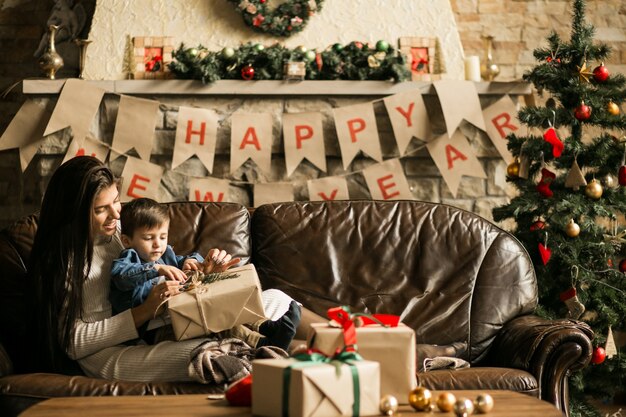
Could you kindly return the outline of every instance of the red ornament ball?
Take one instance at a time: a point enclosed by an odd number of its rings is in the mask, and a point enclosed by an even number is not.
[[[621,186],[626,186],[626,166],[622,166],[619,168],[618,175],[618,181]]]
[[[626,271],[626,259],[622,259],[620,262],[618,267],[620,272],[625,273]]]
[[[255,71],[252,65],[247,65],[241,69],[241,75],[242,79],[247,80],[252,80],[254,77]]]
[[[603,363],[606,357],[606,353],[604,348],[603,348],[599,346],[594,349],[591,360],[592,363],[597,365]]]
[[[609,73],[608,69],[603,62],[600,66],[596,67],[593,71],[593,75],[594,79],[598,82],[604,82],[608,79],[610,74]]]
[[[592,109],[583,102],[581,102],[581,104],[577,107],[576,108],[574,114],[575,118],[581,121],[588,120],[591,116]]]
[[[530,231],[543,230],[545,227],[545,222],[538,220],[531,224],[530,229]]]

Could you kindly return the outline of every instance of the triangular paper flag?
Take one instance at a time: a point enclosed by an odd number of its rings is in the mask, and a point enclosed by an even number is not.
[[[349,195],[347,182],[344,177],[328,177],[307,181],[308,192],[310,201],[322,201],[345,200],[349,200]]]
[[[322,119],[322,114],[317,112],[310,113],[284,113],[282,118],[283,124],[283,132],[285,151],[285,157],[287,169],[287,176],[291,175],[297,167],[300,162],[305,158],[315,165],[324,172],[326,172],[326,163]]]
[[[189,190],[188,201],[212,202],[224,202],[229,201],[229,188],[230,182],[227,180],[207,177],[209,178],[196,178],[190,179],[188,184]]]
[[[456,131],[462,120],[465,120],[485,132],[486,128],[478,95],[474,82],[470,81],[456,80],[440,80],[433,83],[440,102],[446,124],[447,131],[450,136]]]
[[[575,159],[567,175],[565,182],[565,186],[574,190],[578,190],[580,186],[586,186],[587,183],[581,170],[578,164],[576,159]]]
[[[258,207],[264,204],[294,201],[293,186],[291,183],[260,183],[254,185],[254,207]]]
[[[77,139],[72,139],[69,145],[63,162],[67,161],[67,160],[77,156],[81,156],[85,155],[92,156],[104,162],[108,154],[109,150],[108,146],[101,142],[88,136],[88,137],[81,141],[83,145],[79,145]]]
[[[542,262],[544,266],[547,265],[547,264],[551,257],[551,249],[545,246],[541,243],[538,243],[538,248]]]
[[[611,327],[609,325],[609,328],[605,346],[605,349],[606,357],[610,359],[618,353],[615,342]]]
[[[231,162],[230,173],[234,172],[249,159],[255,162],[262,172],[269,175],[271,171],[272,122],[272,115],[269,113],[234,113],[231,117]]]
[[[122,191],[120,198],[123,203],[137,198],[144,197],[152,198],[158,201],[158,190],[163,173],[164,168],[143,160],[128,156],[121,176],[123,180],[122,183]]]
[[[372,103],[364,103],[356,105],[342,107],[333,109],[335,124],[342,156],[343,166],[346,170],[360,150],[370,157],[379,162],[382,162],[382,152],[379,139],[374,111]]]
[[[488,107],[483,111],[483,115],[486,127],[486,133],[502,158],[506,161],[510,161],[513,157],[507,147],[507,135],[515,132],[521,127],[517,115],[517,109],[515,104],[507,94],[496,102]]]
[[[426,145],[430,154],[442,175],[443,178],[455,198],[463,175],[483,178],[487,177],[480,162],[474,153],[468,141],[458,129],[451,138],[444,134],[438,137]]]
[[[119,154],[123,154],[134,148],[141,159],[145,161],[149,161],[154,139],[154,134],[159,106],[158,101],[144,99],[122,95],[120,99],[118,112],[112,144],[112,154],[111,159],[117,158]]]
[[[520,165],[518,175],[518,177],[524,179],[528,179],[530,163],[530,159],[527,155],[523,154],[520,154]]]
[[[191,157],[195,155],[203,164],[208,171],[212,174],[214,159],[218,125],[218,116],[216,112],[210,109],[186,107],[182,106],[179,108],[176,135],[171,168],[174,169]]]
[[[372,199],[377,200],[403,200],[414,199],[410,189],[399,158],[391,159],[379,164],[375,164],[363,170],[363,175],[369,188]]]
[[[420,89],[397,94],[387,97],[383,100],[389,116],[398,148],[401,156],[405,154],[410,141],[414,137],[422,141],[427,142],[432,139],[432,131],[430,121]]]

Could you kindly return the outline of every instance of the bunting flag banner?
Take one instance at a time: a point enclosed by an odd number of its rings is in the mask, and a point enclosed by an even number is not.
[[[377,200],[401,200],[406,199],[411,200],[415,199],[411,192],[400,161],[398,158],[390,159],[378,164],[375,164],[363,170],[363,175],[369,188],[372,199]]]
[[[285,113],[282,118],[283,122],[283,133],[287,174],[289,177],[294,171],[300,162],[305,158],[320,169],[321,171],[326,172],[326,159],[324,143],[322,119],[322,114],[317,112],[309,113]]]
[[[43,133],[52,112],[50,106],[43,101],[27,99],[18,111],[10,123],[0,139],[0,151],[15,148],[19,148],[20,163],[22,172],[24,172],[36,153],[43,140]]]
[[[229,186],[230,184],[228,180],[206,177],[208,178],[196,178],[190,179],[188,183],[189,191],[188,201],[211,202],[225,202],[229,201]]]
[[[429,152],[448,187],[455,198],[457,194],[459,184],[463,175],[481,178],[487,178],[482,166],[472,150],[468,141],[458,129],[450,138],[445,134],[438,137],[426,145]]]
[[[119,153],[125,153],[134,148],[141,159],[145,161],[149,161],[152,148],[154,134],[159,105],[158,101],[149,100],[122,95],[120,99],[118,112],[112,144],[113,151],[111,159],[117,158]]]
[[[383,99],[388,114],[391,122],[396,142],[401,156],[405,154],[410,141],[414,137],[424,142],[429,142],[432,138],[432,131],[430,121],[423,98],[419,90],[396,94]]]
[[[214,161],[218,124],[218,116],[216,112],[210,109],[186,107],[182,106],[179,109],[172,163],[172,169],[174,169],[191,157],[196,155],[210,173],[212,173]]]
[[[82,146],[77,139],[73,138],[69,145],[63,162],[65,162],[70,159],[77,156],[90,155],[104,162],[110,149],[102,142],[88,135],[82,142]]]
[[[349,166],[359,151],[362,151],[370,157],[379,162],[382,162],[382,153],[373,106],[370,102],[356,105],[334,108],[333,112],[337,134],[343,161],[343,167],[347,170]]]
[[[56,105],[44,133],[45,136],[68,127],[72,127],[73,138],[80,146],[89,131],[89,128],[98,110],[104,94],[106,91],[80,79],[67,79],[64,84]]]
[[[283,202],[289,202],[294,201],[293,185],[289,183],[259,183],[254,185],[254,207],[258,207],[264,204]]]
[[[234,113],[231,118],[231,167],[230,172],[233,173],[243,164],[249,159],[256,163],[260,170],[269,175],[271,171],[272,120],[272,115],[269,113]]]
[[[310,201],[322,201],[345,200],[349,199],[348,187],[346,179],[343,177],[338,177],[334,176],[332,177],[328,177],[317,179],[307,181],[308,192]]]
[[[122,191],[120,197],[121,202],[127,202],[137,198],[145,197],[154,199],[158,201],[158,191],[163,172],[163,167],[151,163],[140,159],[128,156],[121,176],[122,180]]]
[[[513,156],[507,148],[507,135],[516,132],[521,126],[517,117],[517,108],[510,96],[506,95],[488,107],[483,112],[484,119],[486,126],[486,133],[502,158],[508,163],[513,160]]]
[[[448,135],[453,136],[463,119],[485,132],[486,129],[479,98],[476,90],[475,83],[471,81],[455,80],[440,80],[433,83],[441,105]]]

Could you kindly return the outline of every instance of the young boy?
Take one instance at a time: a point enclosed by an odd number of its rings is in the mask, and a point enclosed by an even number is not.
[[[203,257],[196,253],[185,256],[176,255],[172,248],[168,243],[169,215],[167,206],[148,198],[138,198],[123,205],[120,215],[121,231],[121,240],[125,248],[117,259],[113,261],[111,271],[111,283],[110,300],[115,314],[143,303],[153,287],[163,278],[185,282],[187,277],[184,271],[201,270],[204,262]],[[296,302],[292,301],[287,312],[279,319],[275,321],[266,320],[252,324],[248,327],[241,326],[219,333],[219,337],[235,337],[241,339],[252,347],[277,346],[286,350],[293,337],[300,318],[300,309]],[[139,329],[141,337],[152,343],[165,339],[163,329],[156,332],[147,332],[148,324]]]

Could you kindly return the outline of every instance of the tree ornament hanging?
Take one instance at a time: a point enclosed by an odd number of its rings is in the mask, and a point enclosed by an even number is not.
[[[561,155],[564,148],[564,144],[558,137],[556,131],[553,127],[549,127],[543,135],[544,140],[552,145],[552,152],[554,158],[559,158]]]
[[[550,185],[554,179],[555,179],[556,175],[544,167],[541,171],[542,177],[536,187],[537,191],[544,197],[549,198],[553,196],[553,192],[550,188]]]
[[[247,80],[251,80],[253,79],[255,74],[255,70],[253,66],[250,64],[246,64],[241,70],[241,75],[242,79]]]
[[[594,79],[595,80],[600,83],[604,82],[609,78],[610,74],[608,69],[604,64],[602,61],[601,65],[597,66],[593,71],[593,75]]]
[[[604,350],[605,348],[605,353],[607,358],[610,359],[618,353],[611,326],[609,326],[605,345]]]
[[[579,236],[580,232],[580,226],[573,220],[575,219],[570,219],[570,220],[565,227],[565,232],[568,236],[573,238]]]
[[[581,104],[577,107],[576,108],[574,112],[574,115],[577,120],[583,121],[588,119],[591,117],[592,109],[592,108],[584,103],[584,101],[581,101]]]
[[[567,174],[565,182],[565,187],[571,188],[576,191],[582,186],[586,186],[587,182],[584,177],[583,173],[578,164],[576,158],[575,158],[570,169]]]
[[[597,346],[594,350],[592,355],[591,362],[592,363],[597,365],[603,363],[606,357],[606,353],[604,348]]]
[[[551,257],[551,249],[548,248],[548,234],[546,231],[544,243],[539,243],[538,245],[538,249],[541,259],[543,265],[546,266],[549,261]]]
[[[607,105],[607,112],[611,115],[616,116],[620,114],[620,109],[618,105],[614,102],[613,101],[609,101]]]
[[[601,180],[601,184],[602,184],[604,188],[614,188],[617,182],[614,175],[613,175],[609,173],[604,176]]]
[[[542,230],[546,227],[546,223],[542,220],[536,220],[538,221],[533,222],[529,228],[530,231],[533,231]]]
[[[519,175],[520,163],[518,158],[514,158],[516,159],[508,165],[507,168],[507,175],[508,177],[513,179],[518,178]]]
[[[582,66],[577,66],[579,79],[581,83],[582,82],[588,83],[589,81],[590,76],[594,75],[593,74],[587,67],[587,65],[586,58],[583,62]]]
[[[619,264],[618,267],[619,271],[623,273],[626,273],[626,259],[622,259]]]
[[[626,186],[626,166],[622,165],[619,169],[618,174],[618,181],[619,185],[624,186]]]
[[[600,199],[603,193],[603,188],[599,181],[597,181],[594,177],[587,185],[585,189],[585,193],[588,197],[593,199],[596,200]]]
[[[288,37],[303,30],[309,20],[316,12],[321,10],[324,0],[285,0],[276,8],[269,7],[266,0],[229,0],[241,15],[246,25],[257,31],[276,36]]]

